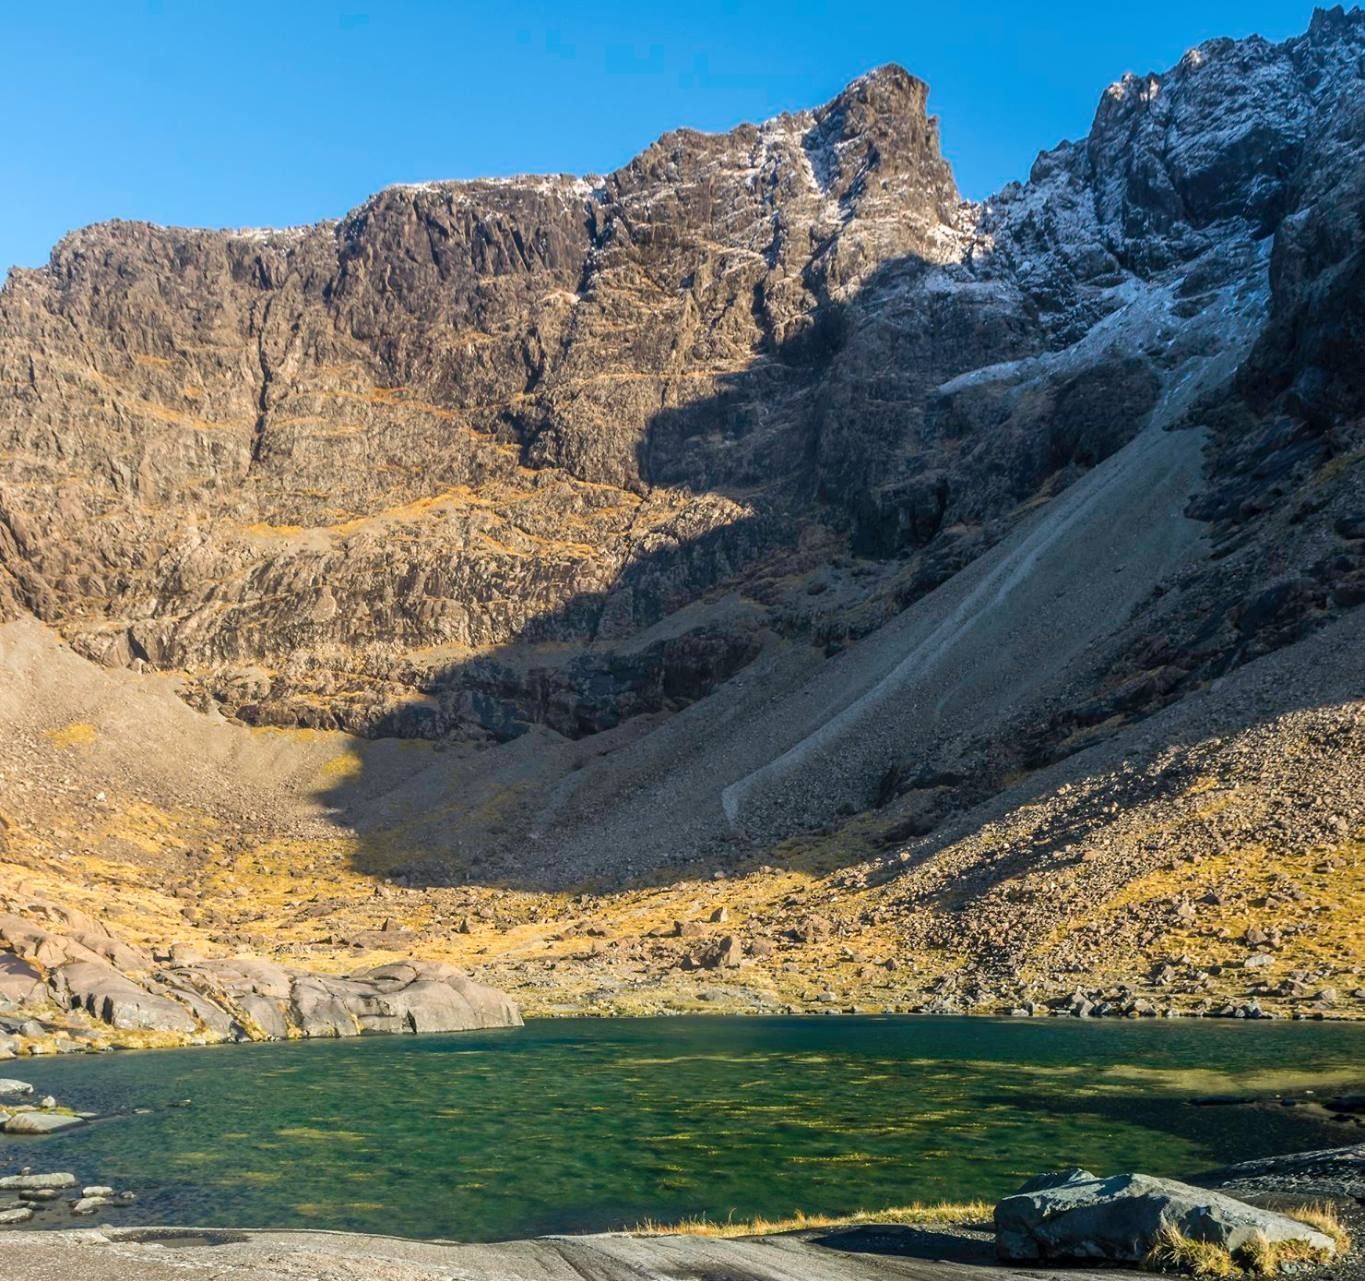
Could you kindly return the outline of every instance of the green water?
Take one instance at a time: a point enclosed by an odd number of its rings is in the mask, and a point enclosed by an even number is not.
[[[334,1228],[483,1241],[543,1232],[596,1230],[704,1213],[714,1218],[786,1215],[795,1209],[841,1212],[926,1200],[994,1197],[1040,1169],[1070,1164],[1175,1174],[1276,1152],[1346,1143],[1355,1132],[1290,1108],[1202,1107],[1189,1101],[1202,1093],[1290,1087],[1336,1089],[1365,1077],[1365,1026],[844,1018],[691,1018],[539,1021],[519,1031],[245,1046],[24,1062],[22,1076],[78,1109],[151,1108],[149,1115],[118,1117],[42,1140],[0,1139],[0,1166],[29,1163],[140,1191],[137,1206],[110,1216],[116,1222]],[[163,1106],[183,1096],[194,1100],[187,1110]]]

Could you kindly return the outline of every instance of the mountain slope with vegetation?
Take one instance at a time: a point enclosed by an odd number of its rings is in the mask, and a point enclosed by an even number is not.
[[[714,135],[671,133],[614,174],[390,187],[340,220],[284,231],[214,232],[112,222],[71,233],[40,270],[13,272],[0,295],[0,742],[0,892],[12,914],[66,899],[144,947],[264,952],[335,972],[410,954],[474,965],[533,1009],[828,1007],[1352,1012],[1365,1009],[1361,904],[1365,432],[1360,273],[1365,259],[1365,13],[1333,8],[1288,42],[1211,40],[1162,75],[1126,76],[1104,92],[1089,136],[1039,156],[1029,179],[978,205],[959,198],[919,81],[893,66],[868,73],[823,107]]]

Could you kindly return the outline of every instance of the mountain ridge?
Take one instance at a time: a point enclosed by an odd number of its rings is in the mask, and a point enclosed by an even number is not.
[[[1224,682],[1250,663],[1293,662],[1318,632],[1358,629],[1365,588],[1365,386],[1359,379],[1365,192],[1365,12],[1329,9],[1292,40],[1206,41],[1163,75],[1126,76],[1103,93],[1088,137],[1039,154],[1029,179],[979,204],[960,200],[921,82],[897,67],[877,68],[821,107],[717,134],[673,131],[608,176],[394,185],[336,221],[265,235],[102,224],[65,237],[46,268],[12,274],[0,296],[0,617],[35,618],[90,662],[171,682],[209,724],[333,744],[336,772],[299,767],[358,871],[457,900],[473,885],[549,911],[536,894],[607,893],[636,913],[646,889],[744,869],[768,886],[780,850],[811,866],[822,895],[852,877],[857,895],[938,855],[937,839],[1030,778],[1131,739],[1168,708],[1222,708]],[[1341,858],[1352,868],[1361,816],[1354,745],[1319,803],[1344,821]],[[38,746],[49,795],[18,823],[45,859],[44,803],[70,828],[59,777],[82,757]],[[1321,697],[1351,709],[1365,692],[1336,668]],[[952,946],[938,923],[915,932],[941,965]],[[1267,725],[1298,725],[1258,684]],[[764,898],[761,913],[799,933],[805,926]],[[1155,855],[1107,854],[1136,875]],[[1261,818],[1246,817],[1235,838],[1256,846]],[[1259,724],[1253,706],[1212,723]],[[133,869],[146,854],[108,837]],[[392,753],[416,743],[407,778]],[[971,960],[995,972],[993,944]]]

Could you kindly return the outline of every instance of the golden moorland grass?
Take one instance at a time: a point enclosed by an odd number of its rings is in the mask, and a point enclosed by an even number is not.
[[[1174,1227],[1167,1227],[1161,1232],[1142,1264],[1150,1271],[1181,1274],[1205,1281],[1229,1281],[1240,1278],[1270,1278],[1297,1264],[1322,1265],[1331,1261],[1334,1252],[1304,1242],[1292,1241],[1272,1241],[1258,1232],[1246,1243],[1231,1251],[1220,1244],[1193,1239]],[[1313,1228],[1331,1239],[1337,1257],[1349,1250],[1351,1242],[1333,1204],[1325,1202],[1283,1209],[1281,1213]]]
[[[1285,1215],[1311,1227],[1331,1238],[1338,1252],[1343,1254],[1351,1248],[1351,1239],[1349,1234],[1341,1222],[1336,1206],[1330,1202],[1318,1202],[1303,1206],[1294,1207],[1281,1211]]]
[[[647,1219],[632,1230],[639,1235],[696,1235],[720,1238],[731,1238],[766,1235],[807,1230],[820,1230],[874,1224],[929,1226],[963,1226],[989,1223],[992,1213],[992,1205],[982,1200],[962,1203],[914,1204],[875,1211],[860,1211],[845,1215],[813,1214],[798,1210],[787,1218],[771,1219],[760,1217],[719,1222],[702,1215],[666,1225]]]

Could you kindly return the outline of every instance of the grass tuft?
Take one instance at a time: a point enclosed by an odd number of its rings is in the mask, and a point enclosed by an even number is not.
[[[694,1235],[723,1238],[769,1235],[806,1230],[820,1230],[876,1224],[931,1226],[989,1224],[993,1207],[985,1201],[961,1203],[914,1204],[875,1211],[859,1211],[845,1216],[812,1214],[797,1210],[790,1217],[778,1219],[756,1218],[718,1222],[702,1215],[667,1224],[646,1220],[632,1229],[635,1234],[647,1236],[670,1235]]]
[[[1286,1265],[1306,1263],[1321,1265],[1331,1261],[1333,1254],[1330,1250],[1318,1249],[1302,1242],[1287,1241],[1271,1242],[1259,1233],[1233,1253],[1233,1258],[1245,1273],[1251,1276],[1266,1278],[1277,1276]]]
[[[1158,1235],[1143,1261],[1143,1267],[1149,1271],[1181,1274],[1210,1281],[1228,1281],[1241,1275],[1241,1268],[1227,1249],[1214,1243],[1195,1240],[1173,1227],[1165,1227]]]
[[[1311,1227],[1329,1237],[1333,1242],[1339,1254],[1347,1252],[1351,1246],[1351,1238],[1340,1220],[1336,1207],[1330,1202],[1318,1202],[1309,1205],[1282,1210],[1286,1216]]]
[[[1272,1242],[1259,1232],[1233,1252],[1218,1244],[1192,1239],[1173,1226],[1161,1232],[1143,1261],[1144,1269],[1166,1273],[1177,1273],[1207,1281],[1231,1281],[1242,1278],[1274,1278],[1288,1266],[1299,1264],[1324,1265],[1333,1259],[1332,1251],[1316,1248],[1304,1242],[1290,1241]],[[1321,1232],[1332,1240],[1338,1255],[1349,1248],[1350,1240],[1331,1204],[1322,1203],[1284,1211],[1286,1215]]]

